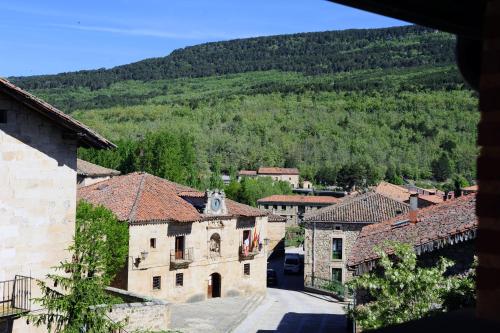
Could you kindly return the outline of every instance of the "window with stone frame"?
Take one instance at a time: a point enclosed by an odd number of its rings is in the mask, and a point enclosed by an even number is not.
[[[152,286],[153,290],[160,290],[161,288],[161,276],[155,276],[153,277]]]
[[[333,238],[332,243],[332,259],[341,260],[343,256],[342,255],[343,246],[343,242],[342,238]]]
[[[244,265],[244,275],[249,276],[250,274],[250,265],[251,264],[247,263],[245,264]]]
[[[332,268],[332,281],[334,281],[342,283],[342,268]]]
[[[150,238],[150,248],[155,249],[156,247],[156,238]]]

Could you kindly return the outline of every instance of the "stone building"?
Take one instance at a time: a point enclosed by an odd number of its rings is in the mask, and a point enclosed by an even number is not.
[[[356,276],[371,270],[375,267],[379,258],[374,250],[374,246],[382,246],[385,250],[384,241],[395,241],[412,245],[417,253],[420,263],[426,265],[435,265],[440,257],[447,257],[455,262],[454,266],[449,269],[449,273],[457,274],[467,272],[473,263],[474,251],[474,242],[478,225],[477,217],[475,212],[476,198],[475,193],[452,200],[446,201],[440,204],[420,209],[413,214],[402,215],[377,224],[365,226],[360,233],[348,258],[348,267]]]
[[[90,185],[110,178],[114,176],[120,175],[120,172],[116,170],[106,168],[99,165],[94,164],[84,160],[77,159],[77,183],[78,187]]]
[[[301,222],[304,215],[309,212],[338,203],[340,199],[329,196],[315,196],[293,195],[271,195],[271,196],[259,199],[257,202],[259,208],[270,212],[273,214],[282,216],[286,218],[286,223],[288,226],[297,225]]]
[[[0,77],[0,255],[0,331],[29,332],[45,331],[26,325],[26,320],[13,320],[23,313],[37,308],[31,302],[31,298],[40,296],[35,280],[44,280],[48,273],[54,273],[52,268],[68,257],[67,249],[74,235],[76,207],[77,147],[111,148],[113,144],[90,129],[47,103],[26,92]]]
[[[293,188],[299,188],[299,170],[296,168],[291,168],[269,167],[260,167],[257,171],[253,170],[240,170],[238,173],[238,178],[239,182],[243,177],[270,177],[276,181],[282,181],[289,182]]]
[[[352,276],[352,272],[346,269],[347,259],[354,250],[356,239],[364,226],[380,222],[409,212],[409,205],[374,192],[369,192],[352,197],[344,198],[340,203],[309,213],[304,217],[305,235],[305,252],[304,273],[306,286],[314,286],[317,279],[334,280],[344,283]]]
[[[120,220],[128,223],[129,231],[129,257],[126,265],[112,286],[133,292],[174,302],[190,302],[203,300],[207,298],[265,293],[266,289],[267,247],[269,241],[267,237],[267,213],[225,198],[224,194],[219,192],[201,192],[146,173],[134,173],[116,177],[78,189],[78,198],[97,205],[103,205],[115,213]]]
[[[267,236],[269,239],[268,256],[274,253],[280,254],[284,254],[284,241],[286,229],[286,224],[287,218],[282,216],[273,214],[269,214],[268,217]]]
[[[422,208],[425,207],[441,203],[447,198],[444,193],[436,190],[423,189],[415,187],[411,187],[414,191],[402,186],[397,185],[382,181],[375,187],[374,191],[388,197],[402,202],[409,203],[411,193],[415,193],[418,194],[418,207]]]

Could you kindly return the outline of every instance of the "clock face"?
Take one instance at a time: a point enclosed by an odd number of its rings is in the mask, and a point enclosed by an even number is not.
[[[219,211],[221,207],[221,199],[216,197],[212,199],[211,204],[211,209],[215,212]]]

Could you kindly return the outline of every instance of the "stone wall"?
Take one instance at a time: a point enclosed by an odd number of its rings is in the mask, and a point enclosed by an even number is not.
[[[269,246],[269,251],[273,251],[278,244],[284,239],[285,235],[285,229],[286,223],[284,222],[268,222],[267,228],[268,230],[267,237],[270,241]]]
[[[76,158],[77,142],[75,138],[68,137],[58,125],[6,95],[0,93],[0,110],[6,110],[7,123],[0,123],[0,260],[0,281],[15,279],[15,275],[31,276],[37,279],[44,279],[47,273],[52,272],[52,268],[68,257],[67,249],[72,240],[75,226],[76,198]],[[25,320],[15,320],[14,325],[14,332],[35,332],[41,330],[25,326]],[[32,297],[39,297],[39,291],[33,282]],[[37,308],[32,304],[32,310]]]
[[[305,249],[304,260],[304,272],[305,276],[314,276],[318,278],[327,279],[331,279],[332,272],[332,268],[338,268],[342,269],[342,282],[345,282],[352,278],[352,272],[346,269],[346,265],[347,259],[352,250],[357,237],[365,223],[327,223],[316,223],[315,232],[313,223],[306,223],[305,228],[305,240],[304,245]],[[332,244],[333,238],[341,238],[343,245],[342,259],[332,259]],[[334,230],[337,226],[341,230]],[[313,253],[313,245],[314,247],[314,256]],[[313,232],[314,234],[314,242],[313,239]]]
[[[221,297],[229,296],[248,295],[257,293],[264,294],[266,290],[267,252],[264,245],[261,252],[252,259],[240,261],[239,254],[239,247],[242,242],[243,230],[257,230],[261,235],[262,242],[267,236],[267,216],[245,220],[227,219],[189,223],[151,223],[130,225],[128,276],[127,277],[127,290],[172,302],[191,302],[204,300],[207,298],[209,278],[212,273],[218,273],[221,277]],[[192,249],[193,260],[187,267],[175,269],[170,260],[170,255],[175,248],[175,236],[185,236],[185,249]],[[210,252],[210,237],[216,233],[220,236],[220,253],[216,255]],[[161,289],[153,289],[152,282],[154,276],[159,276],[161,280]],[[176,285],[176,274],[183,274],[183,286]],[[250,275],[244,275],[244,264],[250,264]],[[150,248],[150,238],[156,238],[156,248]],[[138,261],[144,251],[148,252],[147,259]]]
[[[129,303],[118,304],[114,305],[110,313],[108,313],[108,317],[115,322],[119,322],[123,321],[125,325],[124,329],[129,332],[133,332],[137,330],[146,331],[146,330],[157,331],[167,330],[169,328],[171,311],[170,306],[168,302],[156,299],[152,299],[141,295],[114,288],[107,288],[113,295],[118,296],[126,300]]]

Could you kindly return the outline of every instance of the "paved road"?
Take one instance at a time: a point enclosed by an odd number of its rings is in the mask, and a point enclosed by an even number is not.
[[[268,332],[291,333],[319,333],[326,332],[331,333],[342,332],[346,332],[346,322],[342,304],[329,297],[306,293],[303,290],[303,275],[283,275],[282,267],[283,263],[283,258],[278,258],[269,262],[269,266],[275,269],[278,274],[279,284],[277,288],[268,288],[267,296],[263,301],[234,331],[236,333],[263,333]]]

